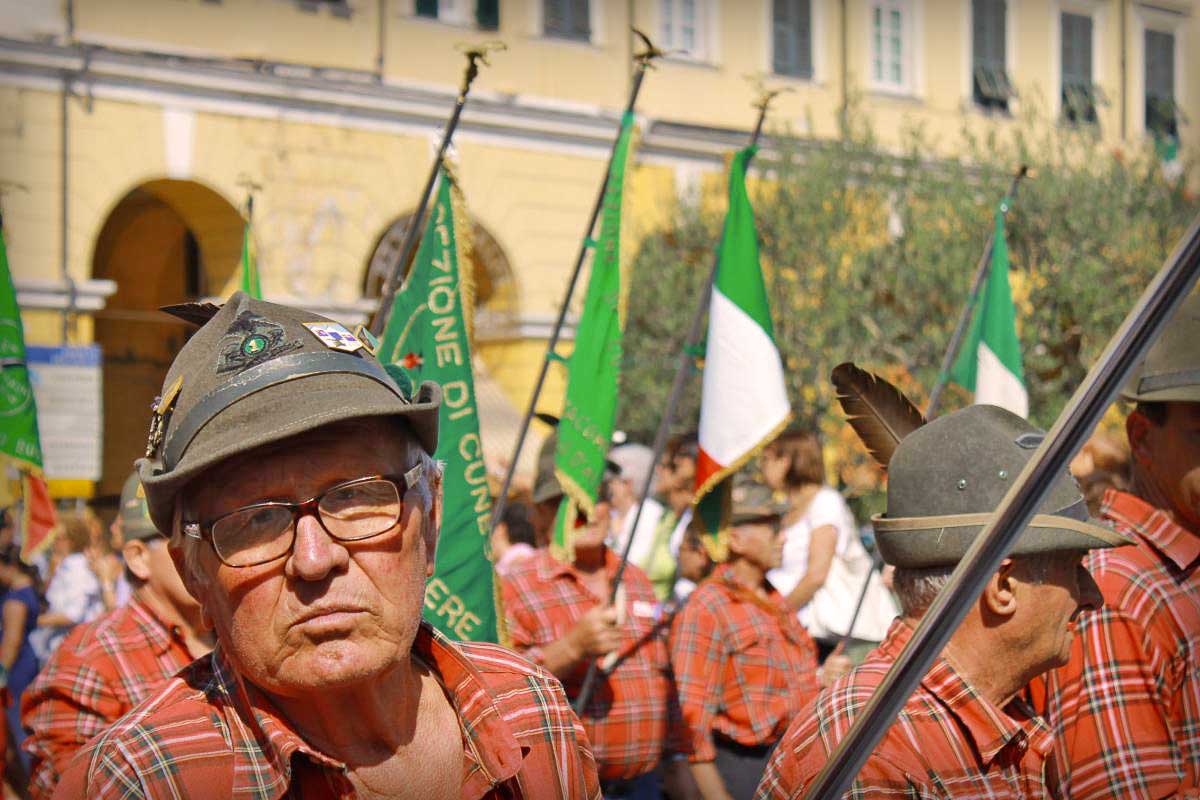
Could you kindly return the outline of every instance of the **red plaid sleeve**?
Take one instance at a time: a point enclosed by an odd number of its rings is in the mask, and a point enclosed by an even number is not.
[[[1069,664],[1048,674],[1031,688],[1035,697],[1044,691],[1046,714],[1057,736],[1056,750],[1063,785],[1071,798],[1155,798],[1180,795],[1191,796],[1200,788],[1200,625],[1200,587],[1195,578],[1195,563],[1200,544],[1194,535],[1179,527],[1168,515],[1131,495],[1109,490],[1101,512],[1137,541],[1137,545],[1092,553],[1088,563],[1105,599],[1105,609],[1081,616]]]
[[[86,625],[78,626],[67,636],[24,695],[22,703],[22,724],[32,732],[23,745],[31,758],[30,794],[34,799],[49,797],[64,770],[77,750],[152,693],[192,660],[180,639],[171,635],[144,605],[135,602],[124,608],[117,609]]]
[[[720,637],[721,627],[716,615],[699,588],[691,596],[673,622],[671,634],[671,656],[684,735],[690,743],[690,760],[694,762],[714,761],[716,754],[712,739],[713,718],[721,704],[722,680],[725,670],[727,656]]]

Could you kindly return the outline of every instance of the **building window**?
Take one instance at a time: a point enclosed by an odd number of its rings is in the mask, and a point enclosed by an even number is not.
[[[1175,101],[1175,38],[1172,33],[1150,30],[1146,30],[1144,43],[1145,77],[1145,128],[1157,138],[1176,138],[1178,134],[1178,111]]]
[[[1007,0],[972,0],[972,39],[973,45],[972,68],[973,101],[982,108],[1006,111],[1010,100],[1015,94],[1007,69],[1006,58],[1006,34]]]
[[[813,78],[811,0],[773,0],[773,71],[777,74],[809,79]]]
[[[912,7],[908,0],[876,0],[869,5],[871,21],[871,58],[870,71],[872,82],[877,88],[905,92],[911,91],[911,48]]]
[[[543,29],[546,36],[583,41],[591,41],[589,0],[543,0]]]
[[[415,0],[415,16],[439,20],[444,23],[464,26],[473,25],[483,30],[497,30],[499,26],[499,0]]]
[[[662,47],[670,51],[676,51],[684,57],[700,60],[708,58],[707,38],[709,30],[708,21],[708,0],[660,0],[660,26]]]
[[[1061,101],[1063,117],[1066,121],[1080,123],[1095,123],[1097,119],[1096,110],[1098,93],[1093,81],[1092,65],[1093,59],[1092,47],[1093,21],[1090,16],[1063,12],[1061,16]]]

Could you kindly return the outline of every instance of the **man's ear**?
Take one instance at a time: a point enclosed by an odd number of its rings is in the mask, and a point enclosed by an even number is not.
[[[1135,410],[1126,418],[1126,432],[1132,456],[1141,464],[1145,465],[1152,460],[1151,449],[1147,440],[1154,423],[1141,411]]]
[[[122,553],[125,565],[134,576],[143,582],[148,581],[150,574],[149,549],[145,541],[138,539],[130,539],[125,542],[122,549]]]
[[[999,569],[990,578],[984,590],[981,598],[987,611],[997,616],[1005,618],[1012,616],[1017,611],[1016,582],[1013,576],[1014,570],[1014,562],[1010,557],[1001,562]]]
[[[729,540],[728,544],[730,553],[738,555],[743,555],[746,549],[746,539],[744,530],[740,527],[732,527],[729,531]]]

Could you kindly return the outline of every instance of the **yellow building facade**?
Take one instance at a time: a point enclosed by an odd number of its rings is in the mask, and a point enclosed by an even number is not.
[[[637,106],[641,135],[630,183],[633,238],[669,221],[676,195],[720,179],[726,153],[743,143],[755,116],[750,73],[792,91],[777,98],[771,122],[813,140],[835,137],[848,103],[870,120],[885,146],[899,146],[903,129],[918,122],[950,156],[963,127],[981,133],[1006,126],[1032,105],[1064,123],[1095,125],[1104,141],[1138,143],[1156,133],[1176,138],[1184,159],[1200,146],[1200,18],[1189,0],[573,0],[0,0],[0,185],[8,249],[30,344],[99,344],[103,353],[103,470],[95,487],[59,483],[60,492],[113,496],[143,445],[150,407],[170,358],[188,333],[153,310],[162,304],[229,295],[236,283],[246,197],[255,195],[254,236],[266,298],[308,307],[354,325],[373,310],[381,273],[392,267],[461,78],[464,60],[458,46],[500,40],[507,45],[476,80],[452,154],[475,227],[475,272],[480,291],[477,355],[484,432],[493,465],[505,459],[570,275],[630,84],[635,25],[673,53],[647,75]],[[554,411],[561,401],[561,376],[555,370],[541,407]]]

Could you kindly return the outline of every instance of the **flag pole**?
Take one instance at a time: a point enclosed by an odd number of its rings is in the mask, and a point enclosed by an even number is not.
[[[383,331],[392,307],[402,271],[411,259],[418,242],[424,216],[443,160],[457,126],[472,84],[479,73],[479,63],[490,66],[487,53],[507,49],[502,42],[488,42],[464,51],[467,61],[462,83],[415,212],[410,218],[398,257],[387,274],[381,289],[380,303],[369,329],[373,335],[379,336]]]
[[[1200,273],[1200,217],[1196,218],[1174,251],[1129,314],[1037,450],[954,571],[869,702],[807,790],[806,798],[841,798],[895,718],[1015,542],[1058,477],[1064,473],[1072,456],[1082,446],[1133,369],[1190,291]]]
[[[691,323],[687,339],[680,351],[679,360],[665,410],[656,434],[652,450],[651,469],[647,472],[639,492],[639,499],[610,589],[608,604],[614,604],[630,556],[632,545],[645,504],[649,496],[654,474],[653,466],[657,465],[664,451],[670,428],[694,361],[693,351],[700,339],[704,329],[704,319],[709,307],[712,289],[720,259],[719,246]],[[770,104],[774,97],[786,90],[763,90],[755,105],[759,112],[748,146],[752,147],[758,144]],[[599,668],[598,661],[592,660],[574,704],[576,714],[582,714],[594,690]]]
[[[614,140],[602,181],[589,219],[555,324],[552,330],[533,390],[519,429],[513,452],[494,506],[489,530],[493,529],[501,517],[508,504],[508,497],[528,431],[551,364],[572,298],[590,245],[592,234],[601,210],[608,185],[608,178],[619,135]],[[633,112],[646,70],[652,66],[652,61],[666,54],[655,46],[644,33],[635,28],[630,28],[644,43],[644,49],[635,55],[636,68],[624,113]]]
[[[995,236],[991,235],[988,239],[978,262],[968,300],[960,315],[941,365],[936,382],[931,392],[925,417],[930,420],[935,416],[940,404],[941,397],[949,378],[949,373],[955,362],[978,298],[989,271]],[[1006,206],[1002,211],[1007,212],[1016,198],[1020,182],[1029,172],[1029,166],[1022,164],[1013,177],[1003,202]]]

